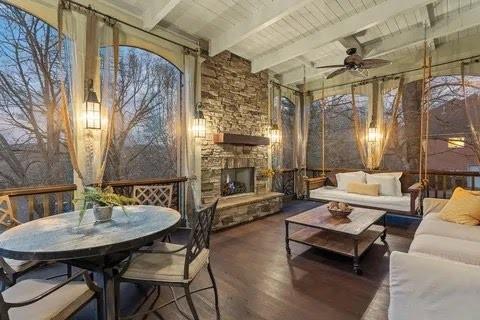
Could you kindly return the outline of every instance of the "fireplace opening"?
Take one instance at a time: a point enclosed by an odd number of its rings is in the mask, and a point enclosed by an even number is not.
[[[222,196],[228,196],[245,193],[250,193],[254,192],[254,167],[247,167],[245,168],[240,168],[222,169],[221,182],[221,192]]]

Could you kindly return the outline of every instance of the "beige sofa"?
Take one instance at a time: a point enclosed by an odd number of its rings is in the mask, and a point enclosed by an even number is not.
[[[424,202],[424,217],[416,232],[408,253],[393,252],[390,261],[390,295],[389,320],[425,319],[445,320],[458,319],[467,320],[480,319],[480,226],[468,226],[447,222],[440,219],[439,213],[448,200],[426,198]]]

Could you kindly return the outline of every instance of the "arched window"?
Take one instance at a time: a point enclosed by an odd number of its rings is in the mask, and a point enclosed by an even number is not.
[[[181,72],[172,64],[165,59],[151,52],[139,48],[120,46],[120,61],[117,88],[118,103],[114,108],[114,137],[109,151],[109,155],[105,178],[109,180],[173,177],[178,174],[178,157],[179,143],[178,136],[181,88]]]
[[[73,182],[73,174],[63,136],[59,108],[59,87],[61,74],[59,57],[57,48],[58,36],[57,30],[38,18],[8,4],[0,3],[0,165],[0,187],[6,187],[48,184],[69,183]]]

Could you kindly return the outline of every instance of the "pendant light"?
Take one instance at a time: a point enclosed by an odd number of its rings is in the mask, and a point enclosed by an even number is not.
[[[201,103],[197,103],[195,113],[193,121],[193,129],[192,127],[194,137],[197,138],[206,138],[206,120],[204,117],[203,113],[200,109],[201,107]]]
[[[86,129],[101,129],[101,105],[96,93],[93,88],[93,80],[89,78],[88,83],[88,90],[86,96],[85,102],[86,114]]]

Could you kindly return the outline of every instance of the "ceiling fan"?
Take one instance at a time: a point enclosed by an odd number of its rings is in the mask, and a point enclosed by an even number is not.
[[[346,52],[347,56],[344,60],[344,65],[333,65],[319,66],[315,68],[339,68],[327,76],[327,80],[348,71],[357,76],[365,77],[368,69],[378,68],[384,66],[391,64],[391,61],[387,60],[379,59],[363,59],[357,52],[357,48],[349,48]]]

